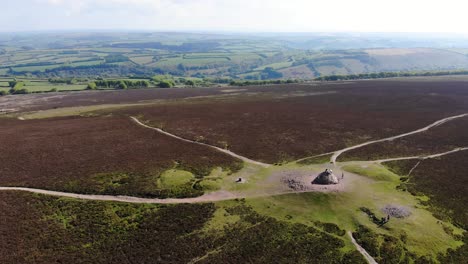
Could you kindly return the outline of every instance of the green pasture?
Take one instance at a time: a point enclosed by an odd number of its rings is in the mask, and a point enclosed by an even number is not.
[[[287,68],[292,66],[292,62],[287,62],[281,62],[275,63],[264,65],[253,70],[256,71],[261,71],[265,69],[266,68],[270,67],[276,70],[281,69]]]
[[[148,64],[152,62],[153,62],[153,60],[154,56],[137,56],[133,57],[129,57],[130,60],[138,64],[143,65]]]

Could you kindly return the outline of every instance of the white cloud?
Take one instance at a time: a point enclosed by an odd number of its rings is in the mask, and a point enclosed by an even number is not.
[[[411,32],[415,31],[432,32],[468,32],[466,14],[468,7],[468,1],[462,0],[360,0],[242,0],[225,1],[217,0],[17,0],[14,5],[23,5],[23,11],[31,7],[26,3],[34,1],[43,11],[29,10],[28,21],[44,19],[46,13],[48,21],[42,21],[33,26],[54,24],[56,28],[114,28],[168,30],[237,30],[260,31],[396,31]],[[63,14],[70,14],[68,18],[64,19]],[[21,24],[21,21],[14,21]]]

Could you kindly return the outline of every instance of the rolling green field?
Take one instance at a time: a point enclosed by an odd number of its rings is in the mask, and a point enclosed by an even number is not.
[[[59,84],[50,82],[49,80],[32,78],[28,78],[24,79],[15,79],[25,85],[21,87],[25,89],[30,93],[47,92],[54,91],[59,92],[64,91],[62,92],[69,91],[76,91],[85,90],[87,86],[87,81],[80,82],[82,83],[66,84],[67,83]],[[9,82],[15,80],[12,78],[2,78],[0,81],[0,91],[4,91],[6,92],[10,91],[11,87],[9,87]]]
[[[405,47],[395,48],[366,48],[355,45],[351,48],[323,48],[319,43],[303,45],[307,38],[291,39],[279,36],[275,37],[259,37],[240,35],[169,34],[159,33],[143,35],[135,33],[127,35],[122,33],[106,35],[83,35],[83,40],[74,35],[55,36],[54,43],[47,38],[47,34],[26,37],[19,41],[12,39],[0,39],[0,75],[18,76],[55,77],[104,77],[141,76],[150,77],[157,74],[169,74],[181,77],[246,79],[252,80],[265,79],[312,79],[319,76],[330,75],[345,75],[388,71],[399,72],[461,70],[468,68],[468,58],[466,49],[420,48]],[[266,75],[263,71],[269,67],[277,74]],[[331,37],[330,42],[343,40]],[[389,46],[383,42],[382,47]]]

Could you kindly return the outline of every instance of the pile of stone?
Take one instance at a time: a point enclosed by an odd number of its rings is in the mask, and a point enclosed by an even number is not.
[[[409,208],[407,207],[396,205],[387,205],[381,210],[386,214],[392,216],[390,217],[401,218],[405,218],[410,216],[411,214],[411,212]]]
[[[282,181],[285,184],[291,189],[295,191],[306,191],[307,189],[306,185],[304,183],[299,176],[296,178],[283,178]]]

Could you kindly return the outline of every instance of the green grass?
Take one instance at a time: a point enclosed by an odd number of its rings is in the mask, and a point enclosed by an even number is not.
[[[175,58],[171,58],[161,59],[161,60],[154,63],[150,64],[150,66],[159,67],[175,67],[180,64],[182,64],[189,67],[192,66],[202,66],[212,64],[221,63],[225,63],[230,61],[227,57],[205,58],[185,59],[182,57],[179,57]]]
[[[38,66],[14,67],[12,67],[13,70],[17,72],[27,72],[40,71],[42,72],[48,69],[52,69],[57,68],[63,66],[63,64],[58,64],[54,65]]]
[[[380,165],[374,164],[359,165],[355,164],[351,164],[343,167],[343,170],[368,177],[378,181],[399,182],[399,180],[400,176],[399,176]]]
[[[286,62],[280,62],[264,65],[253,70],[256,71],[261,71],[268,67],[270,67],[276,70],[290,67],[292,66],[292,62],[284,61]]]
[[[47,82],[39,82],[35,83],[28,83],[23,87],[25,88],[30,92],[47,92],[52,90],[50,89],[57,89],[57,91],[69,91],[84,90],[86,89],[86,85],[79,85],[81,84],[73,85],[61,85],[47,84]],[[1,90],[9,91],[11,89],[8,87],[0,87]]]
[[[190,172],[181,170],[171,169],[173,170],[168,170],[164,172],[163,172],[158,180],[158,186],[161,188],[168,189],[177,188],[181,186],[184,186],[193,182],[195,178],[193,174]]]
[[[24,88],[28,89],[31,92],[45,92],[55,88],[58,91],[69,91],[80,90],[84,90],[86,89],[86,85],[61,85],[45,84],[39,83],[41,84],[36,84],[31,86],[27,84]]]

